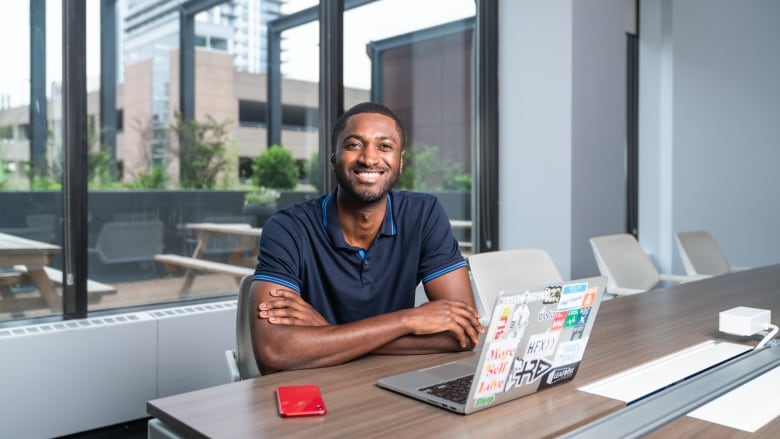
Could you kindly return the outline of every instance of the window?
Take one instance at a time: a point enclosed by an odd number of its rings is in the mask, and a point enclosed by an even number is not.
[[[158,254],[193,256],[253,268],[257,254],[253,244],[241,249],[236,238],[215,238],[205,253],[194,255],[199,238],[187,224],[211,222],[262,224],[262,218],[245,209],[245,195],[265,182],[252,181],[254,160],[274,142],[288,150],[300,174],[293,192],[317,193],[319,181],[320,116],[319,87],[319,26],[316,1],[263,2],[263,7],[240,11],[240,2],[195,2],[213,6],[198,17],[194,38],[194,93],[180,92],[189,79],[183,74],[179,10],[162,7],[168,0],[134,3],[116,10],[115,28],[100,26],[99,1],[87,4],[87,76],[102,79],[99,53],[116,61],[116,78],[88,88],[87,109],[90,124],[88,172],[70,178],[89,182],[85,260],[69,260],[71,266],[89,267],[85,277],[106,289],[100,295],[79,291],[68,293],[89,296],[89,311],[162,304],[186,300],[232,297],[237,289],[234,275],[200,272],[185,291],[187,269],[160,264]],[[423,2],[429,12],[408,14],[424,5],[406,0],[383,0],[374,2],[350,1],[344,16],[344,105],[374,99],[385,103],[399,113],[408,127],[410,156],[415,157],[417,169],[407,187],[437,193],[453,219],[470,219],[472,109],[474,1],[468,0]],[[27,91],[18,84],[38,85],[26,69],[35,52],[25,47],[22,56],[14,56],[20,75],[0,77],[0,135],[0,198],[14,213],[0,216],[0,233],[32,237],[56,247],[48,266],[63,270],[67,261],[62,232],[63,213],[60,181],[63,174],[63,131],[70,115],[57,109],[64,90],[58,70],[62,39],[53,24],[62,22],[57,2],[48,2],[47,18],[46,85]],[[42,303],[18,310],[0,309],[0,321],[62,313]],[[28,7],[3,15],[13,20],[1,28],[9,40],[30,30],[19,31],[18,23],[28,23]],[[43,121],[29,120],[29,98],[42,90],[48,104]],[[115,96],[114,126],[102,126],[100,103],[107,94]],[[266,84],[277,59],[279,107],[272,104]],[[364,25],[394,14],[406,17],[390,28]],[[22,282],[12,292],[41,297],[35,285]],[[310,17],[297,25],[280,28],[281,19],[299,14]],[[119,44],[96,45],[114,31]],[[267,46],[269,33],[278,37],[278,53]],[[176,116],[191,110],[196,124]],[[204,140],[190,134],[207,131]]]

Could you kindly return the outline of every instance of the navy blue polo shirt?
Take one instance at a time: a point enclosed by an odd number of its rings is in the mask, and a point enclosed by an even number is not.
[[[414,306],[415,288],[420,281],[427,282],[466,265],[451,230],[449,220],[442,206],[433,195],[413,192],[393,191],[388,194],[386,215],[376,238],[368,249],[353,247],[346,242],[337,215],[335,191],[328,195],[291,206],[276,213],[264,224],[259,246],[258,262],[253,279],[278,283],[297,292],[332,324],[342,324]]]

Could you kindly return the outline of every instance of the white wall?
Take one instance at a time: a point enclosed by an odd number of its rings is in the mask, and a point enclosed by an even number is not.
[[[780,263],[780,234],[773,229],[780,223],[780,144],[780,25],[780,2],[773,0],[689,0],[683,1],[649,0],[640,2],[639,241],[663,272],[683,273],[673,236],[677,230],[707,229],[713,234],[734,266],[756,266]],[[540,247],[549,251],[564,278],[597,274],[588,237],[625,231],[625,17],[632,1],[612,0],[502,0],[499,5],[499,126],[500,248]]]
[[[0,329],[0,436],[10,438],[38,438],[62,436],[147,417],[146,402],[153,399],[225,383],[229,378],[224,352],[235,347],[235,300],[226,302],[178,307],[162,310],[4,329]]]
[[[709,0],[661,1],[640,1],[640,163],[639,234],[641,243],[663,271],[681,273],[683,269],[673,238],[675,231],[705,229],[712,233],[733,265],[756,266],[780,262],[780,234],[776,229],[780,221],[780,171],[780,49],[780,3],[775,0],[751,0],[747,1]]]
[[[623,228],[625,213],[624,145],[625,133],[625,0],[590,0],[586,2],[567,0],[504,0],[499,3],[499,205],[500,248],[542,248],[549,251],[564,279],[598,274],[588,240],[592,236]]]

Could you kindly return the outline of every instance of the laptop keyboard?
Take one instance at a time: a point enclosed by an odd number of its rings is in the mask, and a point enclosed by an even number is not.
[[[420,389],[421,391],[464,405],[468,396],[473,379],[473,375],[466,376]]]

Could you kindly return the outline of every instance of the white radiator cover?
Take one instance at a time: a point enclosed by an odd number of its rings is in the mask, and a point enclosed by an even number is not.
[[[230,380],[223,352],[235,348],[235,324],[236,300],[87,319],[0,329],[0,427],[2,437],[25,438],[55,437],[93,429],[146,417],[146,401],[153,399],[226,383]]]

